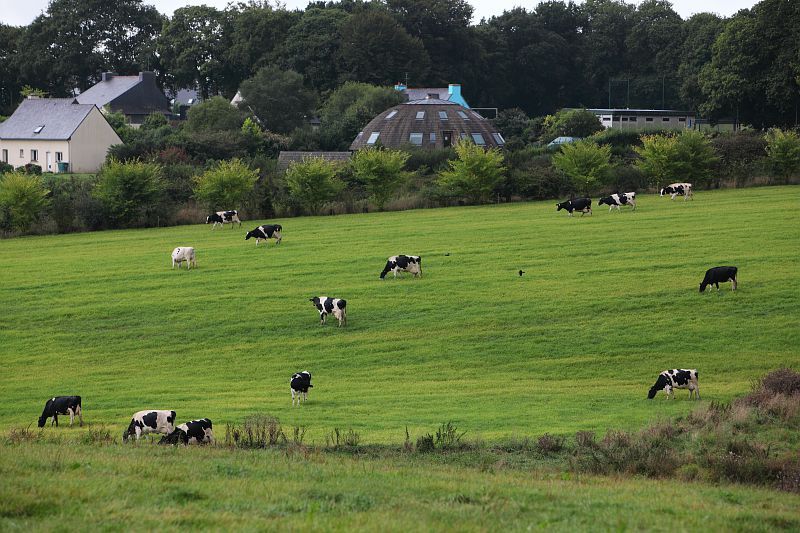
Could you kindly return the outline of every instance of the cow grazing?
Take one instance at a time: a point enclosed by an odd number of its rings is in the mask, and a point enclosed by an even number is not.
[[[610,205],[609,212],[615,207],[619,211],[621,205],[629,205],[633,207],[633,210],[636,210],[635,192],[627,192],[629,193],[618,194],[614,194],[599,199],[598,205]]]
[[[278,224],[273,225],[261,225],[246,234],[245,240],[249,240],[251,238],[255,238],[257,247],[261,239],[267,241],[267,240],[273,237],[276,241],[276,245],[281,243],[282,237],[282,226]]]
[[[738,269],[734,266],[720,266],[711,268],[706,271],[705,276],[699,287],[699,292],[703,293],[708,285],[715,285],[719,292],[719,283],[732,282],[732,290],[736,290],[738,284],[737,277]]]
[[[166,435],[172,434],[175,430],[174,424],[176,416],[175,411],[167,410],[144,410],[135,413],[132,417],[129,426],[123,433],[123,441],[127,441],[130,436],[135,436],[137,441],[143,434],[152,433],[160,433]]]
[[[398,272],[409,272],[415,277],[421,277],[422,273],[421,268],[421,256],[400,255],[389,257],[385,266],[380,275],[380,279],[385,279],[386,274],[392,270],[396,279]]]
[[[568,211],[570,217],[573,216],[573,211],[581,211],[583,216],[587,213],[592,214],[591,202],[592,204],[591,198],[576,198],[578,199],[568,200],[564,202],[556,204],[557,208],[557,211],[564,209]]]
[[[205,418],[194,420],[177,426],[173,432],[163,437],[158,444],[182,444],[186,445],[199,444],[212,444],[215,442],[213,434],[213,427],[211,419]]]
[[[699,395],[698,374],[696,369],[673,369],[671,370],[666,370],[660,373],[655,384],[650,389],[648,395],[648,399],[653,399],[659,391],[664,390],[666,394],[666,399],[674,398],[674,389],[689,389],[689,397],[691,400],[693,391],[696,399],[700,399]]]
[[[181,263],[186,262],[188,270],[193,266],[196,268],[196,262],[195,249],[192,247],[176,247],[173,251],[171,256],[172,258],[172,268],[174,268],[177,263],[180,269]]]
[[[79,416],[80,426],[83,425],[82,415],[81,396],[57,396],[47,400],[43,411],[38,421],[38,427],[44,427],[48,418],[52,417],[51,426],[54,424],[58,427],[58,415],[70,415],[70,426],[72,426],[75,416]]]
[[[325,296],[321,296],[308,299],[314,304],[320,314],[320,325],[326,324],[327,315],[331,313],[338,319],[338,326],[341,327],[346,325],[346,300],[335,298],[330,298]]]
[[[224,224],[231,223],[231,228],[233,228],[233,224],[237,223],[241,226],[241,221],[236,210],[232,210],[228,211],[218,211],[212,214],[207,217],[206,224],[213,223],[212,230],[218,225],[223,226]]]
[[[311,373],[307,371],[303,371],[293,374],[293,375],[290,381],[290,385],[292,400],[292,406],[295,406],[295,399],[297,399],[297,406],[299,406],[302,398],[303,404],[307,399],[308,389],[314,387],[311,383]]]
[[[677,195],[684,195],[684,201],[689,198],[693,199],[692,184],[690,183],[674,183],[665,187],[660,190],[660,196],[663,196],[667,194],[671,195],[671,200],[674,200]]]

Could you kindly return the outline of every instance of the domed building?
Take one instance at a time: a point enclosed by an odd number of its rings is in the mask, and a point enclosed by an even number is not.
[[[350,149],[355,150],[379,144],[389,148],[399,148],[409,146],[424,148],[442,148],[451,146],[461,139],[470,139],[478,145],[488,147],[502,147],[505,143],[502,136],[487,119],[476,112],[451,101],[431,98],[411,101],[393,107],[381,113],[366,125],[351,144]]]

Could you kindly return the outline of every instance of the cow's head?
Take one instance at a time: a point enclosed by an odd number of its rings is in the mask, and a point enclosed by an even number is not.
[[[663,188],[661,189],[660,190],[660,196],[664,196],[668,191],[667,192],[667,188]]]
[[[206,224],[210,223],[211,221],[211,216],[209,216],[211,215],[207,216],[206,220]]]
[[[557,211],[559,211],[566,208],[566,203],[556,203]]]
[[[652,399],[656,396],[657,392],[663,390],[668,387],[668,381],[666,377],[660,374],[656,382],[650,389],[648,395],[648,399]]]
[[[246,235],[245,240],[249,240],[252,237],[256,237],[255,232],[253,231],[249,231]]]

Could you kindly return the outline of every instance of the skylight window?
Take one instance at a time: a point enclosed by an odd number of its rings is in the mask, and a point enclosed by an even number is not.
[[[448,119],[448,117],[446,111],[439,111],[439,116],[440,120],[445,121],[449,120]]]
[[[374,145],[377,141],[378,138],[380,134],[380,132],[372,132],[369,137],[367,141],[368,146],[369,145]]]
[[[417,146],[421,146],[423,141],[423,134],[421,133],[410,133],[410,135],[409,139],[410,143]]]
[[[459,110],[457,112],[460,117],[465,120],[469,120],[469,119],[468,115],[464,112]]]
[[[479,119],[484,120],[484,117],[482,116],[478,113],[474,111],[472,111],[472,113],[475,117]]]
[[[385,118],[387,120],[392,118],[397,114],[397,110],[394,110],[390,112]]]
[[[494,139],[498,145],[502,145],[506,144],[504,139],[500,133],[493,133],[492,135]]]
[[[480,133],[472,133],[472,137],[475,143],[482,146],[486,144],[483,135]]]
[[[436,134],[435,132],[431,132],[430,135],[430,141],[431,143],[435,143],[436,141]]]
[[[34,134],[38,134],[41,133],[41,132],[45,126],[43,125],[39,125],[41,126],[37,126],[33,131]]]
[[[425,111],[418,111],[416,114],[416,120],[423,120],[425,116]]]

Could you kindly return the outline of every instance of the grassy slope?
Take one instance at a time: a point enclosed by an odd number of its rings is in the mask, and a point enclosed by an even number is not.
[[[593,217],[569,219],[549,202],[484,207],[285,220],[284,244],[267,248],[242,239],[247,227],[214,231],[202,226],[14,239],[0,242],[0,341],[4,355],[0,391],[0,429],[34,422],[48,395],[82,394],[87,422],[121,429],[132,412],[151,407],[176,409],[179,421],[208,415],[218,426],[256,412],[272,413],[287,426],[308,425],[310,439],[319,442],[332,427],[355,428],[366,442],[401,441],[406,424],[414,435],[450,419],[471,436],[490,438],[615,427],[633,428],[657,417],[687,412],[690,402],[643,401],[659,370],[676,367],[699,368],[702,398],[725,400],[748,389],[750,379],[782,364],[798,366],[800,355],[799,187],[780,187],[698,193],[692,203],[645,196],[637,213],[596,211]],[[343,297],[349,301],[349,327],[320,327],[308,297],[321,294]],[[379,281],[378,276],[387,255],[402,252],[423,255],[424,278]],[[696,289],[707,267],[732,263],[740,268],[740,291],[698,294]],[[289,406],[288,377],[303,368],[315,374],[310,404],[294,411]],[[191,272],[169,270],[169,253],[176,244],[196,246],[200,268]]]
[[[428,456],[397,457],[379,460],[320,454],[287,456],[277,451],[247,452],[208,448],[163,448],[151,445],[95,447],[51,444],[3,446],[0,455],[0,473],[6,481],[0,485],[0,529],[68,530],[173,529],[261,530],[488,531],[552,528],[561,530],[760,531],[800,528],[800,497],[746,486],[713,487],[699,483],[568,476],[554,471],[477,470],[438,463]]]

